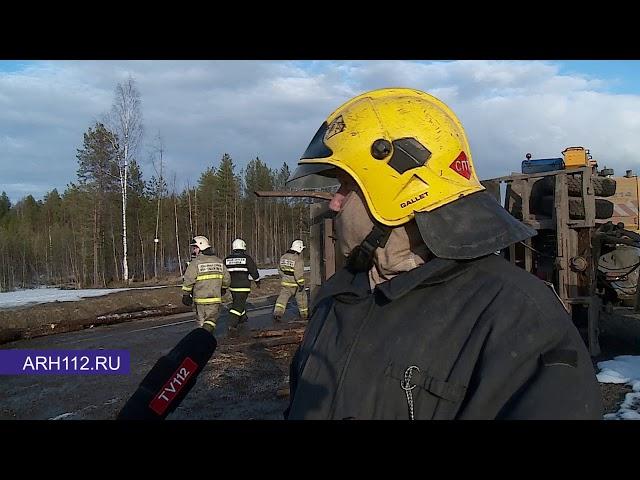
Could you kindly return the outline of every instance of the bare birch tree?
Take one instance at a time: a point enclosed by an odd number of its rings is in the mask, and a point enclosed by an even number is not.
[[[110,129],[117,136],[117,156],[116,161],[118,170],[121,193],[122,207],[123,281],[129,282],[127,238],[127,217],[126,213],[129,164],[135,154],[143,133],[141,103],[140,94],[133,79],[130,75],[127,80],[116,86],[114,102],[108,118]]]

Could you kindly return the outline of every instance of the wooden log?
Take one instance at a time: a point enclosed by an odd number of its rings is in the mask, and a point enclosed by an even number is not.
[[[326,192],[322,192],[320,191],[316,192],[302,191],[298,192],[294,191],[254,191],[254,194],[259,197],[298,197],[315,198],[323,200],[330,200],[333,198],[333,194]]]
[[[302,325],[306,326],[308,324],[308,320],[291,320],[293,321],[288,321],[287,324],[292,325]],[[309,290],[308,288],[307,290]]]
[[[256,332],[251,336],[254,338],[275,337],[295,334],[303,334],[305,329],[303,328],[294,328],[290,329],[268,330],[261,330]]]
[[[285,345],[299,343],[302,339],[302,334],[296,334],[298,335],[293,335],[281,337],[263,338],[252,339],[252,341],[240,343],[231,343],[221,344],[218,348],[223,351],[235,350],[240,347],[255,346],[273,347],[274,346]]]
[[[97,316],[93,324],[105,324],[118,323],[139,318],[170,315],[176,313],[180,313],[186,310],[185,308],[180,306],[167,306],[154,309],[136,311],[134,312],[116,313]]]
[[[259,339],[255,342],[263,346],[270,347],[274,346],[291,344],[298,343],[302,340],[302,335],[296,335],[290,336],[276,338]]]

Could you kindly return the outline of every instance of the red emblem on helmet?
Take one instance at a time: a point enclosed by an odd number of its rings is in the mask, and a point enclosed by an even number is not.
[[[464,177],[468,180],[471,176],[471,167],[466,155],[462,150],[458,156],[452,163],[450,166],[450,168],[460,175]]]

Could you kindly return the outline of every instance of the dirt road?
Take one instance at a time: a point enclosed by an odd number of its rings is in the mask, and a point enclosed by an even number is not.
[[[130,351],[131,369],[130,375],[41,375],[5,376],[0,379],[0,419],[113,419],[159,357],[169,352],[186,333],[195,327],[195,317],[191,312],[175,315],[95,328],[7,343],[1,348],[58,349],[121,349]],[[282,419],[282,412],[287,406],[287,397],[278,397],[278,390],[287,385],[290,357],[297,345],[293,344],[270,348],[246,346],[251,330],[267,328],[272,325],[271,312],[273,307],[265,301],[248,307],[249,320],[241,337],[233,340],[226,338],[227,313],[223,314],[216,335],[220,343],[213,357],[200,374],[196,385],[169,419]],[[294,306],[290,306],[284,322],[295,320]]]

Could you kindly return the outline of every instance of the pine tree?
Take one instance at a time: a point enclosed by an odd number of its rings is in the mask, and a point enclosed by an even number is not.
[[[235,167],[230,156],[225,153],[222,158],[218,169],[216,173],[216,185],[215,189],[216,201],[216,213],[220,221],[221,226],[217,241],[216,249],[221,255],[225,256],[229,250],[229,246],[233,240],[231,236],[235,222],[235,218],[233,215],[233,209],[237,196],[238,189],[236,183],[236,177],[234,171]]]
[[[199,179],[197,188],[198,212],[199,219],[198,224],[198,231],[193,232],[196,235],[204,235],[213,240],[216,226],[215,217],[215,203],[217,184],[217,177],[214,167],[209,167],[201,175]]]
[[[104,271],[106,262],[104,245],[105,241],[105,232],[107,228],[105,220],[105,211],[109,194],[117,191],[117,173],[115,169],[115,161],[117,157],[118,145],[114,134],[101,123],[96,123],[93,128],[90,127],[83,137],[83,147],[77,150],[77,157],[79,165],[77,173],[80,188],[91,196],[93,202],[91,216],[93,225],[92,240],[93,285],[104,284],[104,275],[101,283],[100,278]]]
[[[5,191],[4,193],[4,190],[0,196],[0,220],[9,212],[11,208],[11,204],[10,200],[7,195]]]

